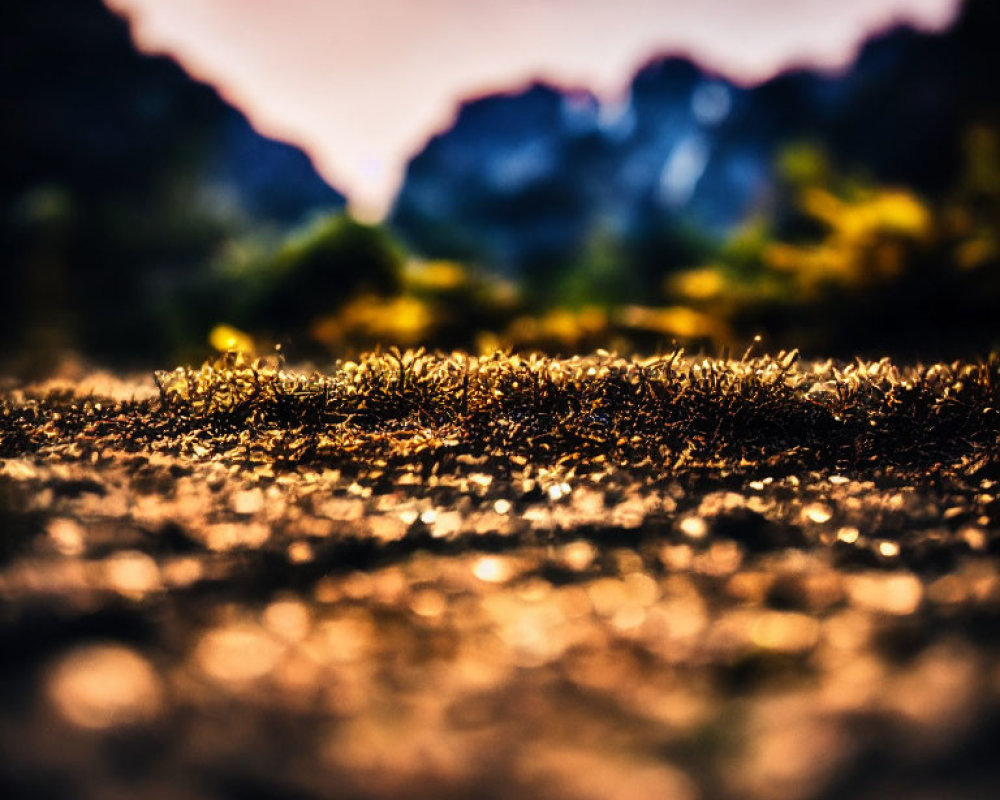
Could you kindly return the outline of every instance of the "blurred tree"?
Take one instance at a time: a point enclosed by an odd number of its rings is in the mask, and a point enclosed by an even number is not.
[[[964,167],[947,202],[935,205],[902,188],[877,185],[872,180],[839,172],[820,147],[795,144],[778,158],[782,182],[772,220],[750,225],[731,239],[716,262],[682,272],[666,282],[668,297],[730,325],[745,339],[764,332],[773,346],[793,346],[818,354],[845,356],[892,354],[905,357],[938,358],[985,351],[997,345],[1000,329],[994,309],[1000,301],[1000,278],[994,246],[1000,217],[988,209],[1000,207],[1000,179],[994,183],[989,130],[976,128],[968,135]]]
[[[318,218],[294,232],[256,266],[256,280],[244,286],[233,285],[232,320],[238,326],[257,331],[267,331],[272,337],[286,335],[295,340],[306,341],[309,328],[319,318],[328,316],[359,296],[386,296],[398,294],[402,287],[403,251],[383,228],[358,222],[343,214]]]
[[[344,200],[318,178],[302,151],[259,137],[240,114],[208,86],[194,81],[172,60],[140,54],[132,43],[127,24],[98,0],[6,0],[0,32],[3,113],[0,117],[0,245],[4,253],[3,285],[0,294],[0,344],[5,361],[21,352],[21,365],[42,371],[68,347],[103,360],[144,363],[167,358],[181,345],[203,335],[204,319],[193,321],[195,309],[209,309],[220,301],[204,299],[207,262],[229,237],[253,225],[284,224],[316,205],[339,207]],[[241,161],[243,172],[219,154],[253,154]],[[269,163],[282,169],[261,172]]]

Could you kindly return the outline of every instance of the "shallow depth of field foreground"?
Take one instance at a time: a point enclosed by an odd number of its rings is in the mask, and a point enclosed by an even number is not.
[[[568,359],[390,351],[311,375],[231,354],[199,369],[178,369],[131,382],[100,375],[6,391],[0,398],[0,784],[8,798],[566,798],[983,798],[1000,778],[993,750],[1000,727],[1000,570],[1000,361],[909,366],[883,362],[802,362],[792,353],[713,360],[673,353],[639,362],[600,353]]]

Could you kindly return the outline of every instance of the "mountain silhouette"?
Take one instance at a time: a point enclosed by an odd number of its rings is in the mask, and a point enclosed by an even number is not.
[[[609,230],[627,242],[664,226],[687,226],[715,236],[730,231],[755,210],[765,209],[776,188],[775,159],[783,147],[803,139],[820,143],[837,164],[889,184],[903,184],[934,198],[947,189],[960,163],[962,138],[970,125],[997,119],[1000,100],[994,76],[1000,73],[995,38],[1000,10],[988,0],[968,0],[955,26],[943,33],[922,33],[901,26],[870,39],[852,66],[840,74],[795,69],[753,88],[741,88],[683,58],[654,58],[633,78],[626,103],[603,108],[593,96],[535,83],[521,91],[477,98],[462,105],[454,125],[433,138],[411,162],[390,219],[408,242],[428,255],[473,259],[518,274],[552,261],[568,261],[580,252],[595,229]]]

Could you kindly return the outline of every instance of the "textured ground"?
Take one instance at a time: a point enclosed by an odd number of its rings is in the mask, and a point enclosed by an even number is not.
[[[636,363],[602,355],[576,360],[439,358],[397,353],[341,365],[328,375],[303,375],[229,358],[209,368],[163,373],[143,384],[94,375],[80,382],[6,391],[0,403],[0,787],[5,797],[88,798],[759,798],[976,798],[992,796],[1000,774],[993,752],[1000,725],[1000,468],[1000,373],[996,362],[902,369],[889,364],[798,364],[793,355],[714,362],[671,356]]]

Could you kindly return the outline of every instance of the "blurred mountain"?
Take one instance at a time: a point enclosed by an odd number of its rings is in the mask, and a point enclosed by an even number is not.
[[[132,44],[127,24],[97,0],[7,0],[0,29],[0,63],[5,73],[0,120],[0,368],[19,369],[12,356],[40,369],[68,349],[117,363],[193,357],[214,325],[223,321],[269,337],[349,341],[341,313],[383,336],[385,318],[411,326],[452,306],[463,306],[451,325],[468,337],[489,313],[500,331],[507,316],[566,307],[649,305],[674,301],[665,288],[689,266],[707,267],[682,284],[697,289],[707,318],[755,331],[785,327],[797,336],[816,319],[815,302],[793,319],[787,307],[803,301],[768,270],[775,241],[797,256],[825,240],[822,226],[799,206],[801,192],[788,175],[789,153],[814,153],[837,181],[818,182],[848,223],[894,186],[907,187],[935,220],[936,247],[911,258],[899,242],[883,242],[912,276],[907,314],[943,305],[949,285],[956,317],[937,326],[945,334],[968,323],[967,309],[978,302],[983,329],[993,335],[992,297],[981,278],[1000,250],[996,211],[1000,196],[1000,95],[996,33],[1000,28],[1000,2],[968,0],[955,27],[936,36],[899,27],[869,41],[850,68],[838,74],[793,69],[755,88],[739,87],[682,58],[657,58],[638,71],[621,103],[603,103],[586,91],[560,91],[542,84],[466,102],[451,128],[432,138],[410,164],[386,230],[320,212],[344,209],[344,198],[320,179],[302,150],[259,136],[242,114],[167,58],[143,55]],[[886,298],[863,287],[848,301],[827,302],[831,321],[848,305],[904,333],[879,304]],[[463,263],[413,265],[393,234],[421,255]],[[816,348],[853,341],[832,321]],[[827,244],[860,275],[871,259]],[[705,293],[718,283],[726,308],[711,309]],[[737,292],[740,279],[772,305]],[[856,301],[862,288],[874,297],[867,306]],[[867,339],[883,342],[881,328]],[[473,295],[493,298],[476,306]]]
[[[1000,5],[990,0],[968,0],[956,25],[944,34],[924,34],[902,26],[870,40],[849,69],[836,75],[796,69],[752,89],[741,88],[680,58],[659,58],[637,72],[624,103],[604,106],[587,92],[561,92],[539,83],[516,93],[481,97],[462,106],[453,127],[435,136],[411,162],[390,219],[411,246],[430,256],[471,259],[521,275],[585,258],[597,232],[643,251],[662,267],[683,266],[685,237],[693,231],[711,236],[729,233],[753,214],[767,214],[777,199],[776,157],[783,148],[802,139],[818,143],[839,164],[882,183],[907,185],[933,198],[945,191],[959,169],[962,137],[971,124],[997,120],[1000,56],[996,47]]]
[[[0,344],[10,349],[53,350],[68,346],[102,356],[130,353],[163,353],[171,347],[169,325],[160,324],[177,292],[201,269],[224,240],[235,232],[265,225],[288,227],[319,209],[342,209],[345,199],[321,179],[302,150],[263,137],[210,87],[191,79],[173,60],[141,54],[131,41],[127,23],[97,0],[6,0],[0,30],[0,60],[5,78],[2,93],[4,112],[0,119],[0,238],[4,254],[3,289],[0,293]]]

